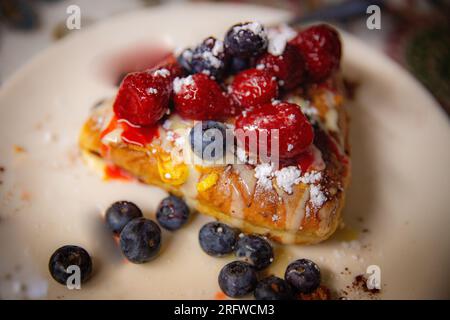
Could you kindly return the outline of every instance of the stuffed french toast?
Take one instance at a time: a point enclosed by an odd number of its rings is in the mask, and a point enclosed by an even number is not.
[[[235,24],[228,30],[223,41],[210,37],[194,48],[185,49],[179,54],[168,58],[152,69],[128,74],[123,80],[116,96],[96,107],[82,128],[79,141],[84,159],[102,170],[117,170],[144,183],[158,186],[184,199],[191,208],[239,228],[244,232],[260,234],[282,243],[312,244],[325,240],[334,232],[339,224],[350,174],[348,135],[348,123],[340,72],[341,44],[337,31],[326,25],[313,26],[298,32],[286,26],[267,28],[256,22]]]

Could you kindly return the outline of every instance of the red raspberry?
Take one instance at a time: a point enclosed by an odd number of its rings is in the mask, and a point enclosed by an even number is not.
[[[180,64],[178,62],[176,57],[172,54],[171,54],[164,59],[153,68],[152,69],[152,70],[163,69],[167,69],[170,73],[170,77],[172,81],[177,77],[179,77],[183,76],[184,71]]]
[[[116,115],[119,119],[125,119],[134,125],[149,126],[156,124],[163,116],[168,109],[171,91],[171,81],[168,69],[158,69],[141,72],[130,73],[124,78],[119,89],[113,108]]]
[[[273,74],[266,71],[253,68],[254,69],[248,69],[237,74],[231,83],[230,92],[231,95],[238,105],[242,107],[250,107],[268,103],[278,95],[278,87],[276,79]]]
[[[301,32],[293,39],[289,42],[298,48],[303,55],[309,77],[312,81],[317,82],[323,81],[331,75],[333,71],[339,67],[341,55],[341,44],[339,36],[335,29],[325,24],[321,24],[319,25],[313,26]]]
[[[302,56],[294,46],[288,44],[285,49],[284,53],[279,56],[275,56],[269,53],[264,54],[262,57],[257,60],[257,65],[263,65],[265,69],[269,71],[274,74],[277,78],[284,83],[279,85],[287,90],[292,89],[299,85],[304,79],[305,75],[305,68],[303,58]]]
[[[241,129],[245,132],[256,130],[259,136],[262,131],[267,131],[267,139],[257,139],[260,147],[262,143],[266,144],[268,153],[270,153],[271,147],[270,141],[271,133],[270,129],[278,129],[279,141],[279,158],[291,158],[300,154],[304,151],[312,144],[314,136],[313,129],[307,118],[301,111],[298,105],[291,103],[282,102],[277,104],[269,103],[248,110],[237,117],[235,125],[236,129]],[[240,145],[244,143],[241,136],[237,134]],[[248,151],[248,146],[245,147]]]
[[[182,117],[195,120],[217,120],[227,117],[231,111],[231,104],[229,99],[218,84],[218,83],[203,73],[198,73],[181,79],[175,79],[174,84],[174,100],[175,108]]]

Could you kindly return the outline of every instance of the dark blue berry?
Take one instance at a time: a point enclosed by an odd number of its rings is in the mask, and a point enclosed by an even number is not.
[[[191,62],[193,54],[193,50],[189,48],[185,49],[184,49],[177,58],[178,63],[189,73],[193,73],[191,65]]]
[[[259,281],[255,289],[254,294],[256,300],[293,300],[293,293],[291,288],[289,284],[284,280],[275,276],[270,276]]]
[[[234,74],[239,72],[250,68],[250,59],[242,58],[238,57],[234,57],[230,59],[229,68],[231,73]]]
[[[263,26],[256,22],[247,22],[249,23],[237,24],[230,28],[225,37],[224,43],[226,50],[226,52],[233,56],[244,58],[255,57],[265,52],[268,45],[268,38]]]
[[[319,267],[313,262],[307,259],[300,259],[291,263],[287,268],[285,274],[285,280],[294,288],[298,291],[307,294],[312,292],[318,288],[320,284],[321,280],[321,275]]]
[[[66,285],[68,279],[73,273],[68,272],[67,268],[70,266],[78,266],[80,269],[80,282],[82,283],[89,279],[92,272],[92,262],[91,258],[86,250],[78,246],[68,245],[61,247],[54,252],[49,261],[49,270],[51,275],[55,280],[61,284]]]
[[[226,127],[223,123],[215,121],[204,121],[200,122],[197,122],[191,130],[189,135],[191,148],[197,156],[204,160],[215,161],[222,160],[226,152],[227,132]]]
[[[205,73],[217,79],[221,78],[224,73],[226,66],[226,56],[224,50],[223,42],[220,41],[212,37],[206,39],[199,45],[190,52],[183,52],[181,56],[177,59],[184,65],[187,65],[187,71],[191,73]]]
[[[149,261],[157,255],[160,249],[161,243],[161,231],[158,225],[153,221],[143,218],[136,218],[128,223],[122,231],[120,235],[120,246],[123,253],[128,260],[134,263],[143,263]]]
[[[238,239],[235,250],[236,256],[253,265],[257,270],[261,270],[265,268],[271,264],[273,260],[274,256],[272,247],[269,242],[261,237],[253,235],[244,235]]]
[[[112,204],[107,210],[105,215],[105,219],[107,226],[114,234],[119,235],[122,230],[128,222],[135,218],[142,217],[142,211],[134,203],[127,201],[119,201]]]
[[[212,256],[220,256],[231,253],[234,249],[238,232],[238,231],[224,224],[217,222],[210,222],[202,227],[199,233],[199,239],[200,245],[204,251],[208,254]]]
[[[183,226],[188,220],[189,216],[189,209],[185,202],[181,198],[171,195],[171,196],[164,198],[159,205],[157,210],[156,215],[157,220],[162,227],[169,230],[176,230]]]
[[[257,278],[255,269],[249,264],[241,261],[234,261],[224,266],[220,272],[218,279],[219,285],[221,289],[227,296],[232,297],[240,297],[250,293],[254,290],[257,283]]]

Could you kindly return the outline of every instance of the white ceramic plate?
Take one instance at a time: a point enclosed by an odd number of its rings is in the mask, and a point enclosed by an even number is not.
[[[129,183],[105,182],[83,165],[77,151],[77,135],[92,106],[98,99],[113,95],[116,88],[97,72],[109,57],[137,44],[150,45],[161,43],[183,46],[195,43],[212,33],[221,37],[230,25],[240,21],[251,20],[272,23],[288,19],[288,13],[266,8],[238,5],[204,5],[150,9],[114,18],[89,28],[60,42],[37,57],[5,83],[0,92],[0,165],[6,169],[0,173],[0,294],[2,298],[198,298],[213,299],[219,290],[217,279],[220,268],[233,258],[212,258],[202,252],[197,242],[198,230],[209,219],[198,214],[188,226],[172,234],[165,232],[162,252],[156,260],[144,265],[125,263],[101,220],[101,213],[113,201],[124,199],[134,201],[143,208],[146,216],[154,218],[154,210],[164,193],[156,188]],[[450,161],[450,128],[448,120],[428,93],[401,68],[348,35],[344,35],[344,72],[348,77],[361,83],[355,101],[350,105],[353,154],[353,178],[345,211],[345,227],[325,243],[313,246],[288,246],[276,248],[276,259],[269,272],[282,276],[288,263],[296,258],[307,257],[317,262],[323,270],[324,280],[338,295],[345,296],[341,290],[346,290],[350,298],[366,298],[370,296],[360,291],[346,288],[357,274],[364,273],[369,265],[380,266],[382,287],[380,298],[449,298],[450,243],[449,232],[450,179],[448,165]],[[79,290],[70,291],[50,278],[47,265],[49,257],[56,248],[66,244],[78,244],[87,249],[94,258],[95,273],[92,279]]]

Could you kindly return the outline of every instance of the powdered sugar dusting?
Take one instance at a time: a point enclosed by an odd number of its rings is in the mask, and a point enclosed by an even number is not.
[[[159,69],[153,72],[153,76],[160,76],[164,78],[165,78],[171,74],[169,70],[165,68],[161,68],[163,69]]]
[[[151,88],[147,88],[146,92],[148,93],[146,94],[157,94],[158,92],[159,91],[155,88],[149,87]]]
[[[209,63],[212,67],[216,68],[220,68],[221,67],[223,62],[215,55],[214,56],[213,52],[208,51],[204,51],[202,54],[202,58]]]
[[[258,184],[267,190],[271,190],[273,187],[271,179],[273,178],[274,174],[273,169],[274,171],[274,167],[273,164],[265,163],[264,163],[257,166],[256,165],[255,172],[255,177],[257,178]]]
[[[211,51],[213,55],[217,57],[218,56],[224,52],[224,46],[222,41],[218,40],[216,40],[213,47]]]
[[[183,87],[188,86],[194,84],[194,80],[191,74],[189,76],[184,78],[180,78],[178,77],[174,79],[173,84],[173,89],[176,94],[181,92],[183,89]]]
[[[266,33],[262,24],[258,22],[252,22],[241,25],[238,25],[233,27],[233,31],[236,33],[238,33],[243,30],[248,31],[250,31],[255,34],[259,36],[264,38],[267,37]]]
[[[273,28],[269,29],[268,34],[268,38],[269,42],[268,47],[268,52],[273,55],[276,56],[282,55],[285,49],[287,42],[294,38],[298,34],[293,29],[288,26],[284,24],[277,28]]]
[[[297,167],[293,166],[289,166],[275,172],[274,174],[276,178],[277,185],[284,190],[287,194],[292,194],[294,185],[300,183],[300,178],[301,172]]]
[[[322,172],[312,171],[311,172],[307,172],[300,178],[302,183],[307,184],[311,184],[319,182],[322,178]]]
[[[183,59],[188,62],[191,62],[192,60],[193,53],[192,50],[188,49],[184,51],[183,50],[182,55]]]
[[[326,201],[327,199],[325,195],[321,189],[321,185],[311,185],[310,188],[310,200],[313,206],[313,207],[318,208],[322,207],[322,206]]]

